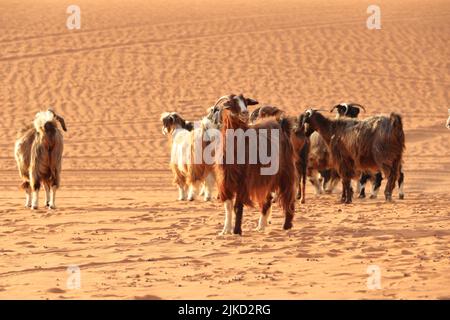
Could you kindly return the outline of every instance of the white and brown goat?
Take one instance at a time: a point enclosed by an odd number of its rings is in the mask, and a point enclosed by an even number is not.
[[[42,184],[46,193],[46,206],[50,209],[55,209],[56,191],[60,185],[60,177],[62,165],[63,143],[63,136],[58,127],[58,121],[63,130],[67,131],[64,119],[51,109],[37,113],[32,125],[28,126],[19,133],[15,145],[15,159],[19,169],[19,173],[23,181],[21,186],[26,192],[26,199],[25,206],[34,209],[38,209],[39,191]]]
[[[166,112],[161,115],[163,135],[170,134],[171,138],[171,156],[170,167],[173,173],[175,186],[177,185],[179,193],[178,200],[194,200],[196,194],[200,186],[202,188],[199,194],[204,196],[204,201],[210,201],[215,182],[214,163],[206,163],[203,158],[197,158],[197,152],[206,146],[210,139],[203,137],[207,136],[207,131],[212,128],[212,123],[206,118],[202,119],[200,127],[194,128],[193,123],[186,121],[178,114],[174,112]]]
[[[295,206],[295,194],[296,174],[294,152],[290,137],[292,131],[290,123],[287,119],[267,119],[252,125],[248,125],[248,105],[258,104],[255,100],[246,98],[242,95],[228,95],[219,99],[216,105],[225,100],[219,112],[219,117],[222,123],[221,132],[223,150],[221,155],[222,157],[217,166],[217,173],[219,196],[225,207],[225,221],[223,230],[220,234],[242,234],[243,206],[259,205],[261,213],[257,230],[262,231],[266,227],[271,210],[272,200],[271,192],[276,192],[278,196],[278,201],[285,215],[284,230],[291,229]],[[261,155],[268,151],[269,144],[272,161],[261,161]],[[234,231],[232,225],[233,211],[235,215]],[[240,140],[245,144],[241,148],[239,145]],[[250,143],[244,143],[247,138]]]

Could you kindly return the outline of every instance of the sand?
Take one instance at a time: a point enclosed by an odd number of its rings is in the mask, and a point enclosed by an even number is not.
[[[38,299],[205,299],[450,299],[450,131],[445,128],[449,105],[450,7],[449,1],[377,1],[382,10],[382,30],[367,30],[366,25],[368,1],[345,0],[337,1],[243,1],[183,0],[77,1],[82,13],[81,30],[67,30],[65,1],[0,1],[0,299]],[[381,196],[376,200],[355,200],[351,206],[338,203],[338,195],[315,196],[308,185],[306,205],[297,204],[293,230],[282,231],[282,215],[275,205],[272,224],[264,234],[253,231],[259,215],[255,209],[244,210],[243,236],[217,236],[223,225],[223,208],[219,202],[176,202],[177,192],[170,179],[168,138],[162,135],[158,116],[164,111],[178,111],[189,120],[198,120],[219,95],[242,92],[264,103],[276,105],[296,115],[308,106],[327,107],[346,100],[362,103],[368,111],[364,116],[393,111],[403,114],[407,148],[404,161],[406,200],[386,204]],[[23,209],[24,195],[18,188],[20,181],[13,157],[15,132],[39,110],[51,105],[65,118],[67,125],[61,190],[57,193],[57,211]],[[381,273],[381,290],[367,288],[367,267],[377,264]],[[81,273],[81,288],[66,287],[68,265],[78,265]]]

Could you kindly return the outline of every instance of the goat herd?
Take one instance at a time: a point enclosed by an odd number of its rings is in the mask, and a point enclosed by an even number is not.
[[[284,230],[292,228],[296,198],[305,203],[306,178],[310,180],[317,194],[324,192],[331,193],[340,179],[342,183],[342,203],[351,203],[353,195],[351,180],[355,179],[360,198],[365,198],[365,184],[369,179],[372,183],[371,198],[375,198],[380,187],[383,174],[387,181],[384,193],[386,201],[391,201],[393,188],[398,181],[400,199],[404,198],[403,187],[402,156],[406,145],[401,116],[395,113],[374,116],[361,120],[357,119],[361,109],[365,111],[362,105],[351,103],[342,103],[332,107],[331,112],[336,111],[336,119],[327,118],[319,112],[324,110],[309,109],[298,116],[291,116],[275,106],[260,106],[250,114],[247,106],[259,104],[256,100],[233,94],[219,98],[199,122],[186,121],[176,112],[162,114],[163,133],[170,135],[172,140],[171,167],[179,193],[179,200],[193,200],[198,190],[206,201],[211,200],[214,187],[218,190],[218,197],[225,205],[225,222],[222,234],[242,234],[241,226],[244,206],[258,205],[261,213],[257,229],[263,232],[270,218],[272,202],[277,201],[285,214]],[[61,163],[63,150],[63,137],[58,125],[66,132],[65,120],[51,109],[37,113],[33,123],[20,132],[15,144],[15,157],[26,194],[26,206],[37,210],[40,186],[43,185],[46,193],[46,206],[50,209],[55,209],[55,193],[60,184]],[[249,161],[254,153],[262,155],[263,145],[268,146],[272,154],[276,154],[276,171],[264,174],[268,164],[262,161]],[[215,144],[212,152],[214,161],[191,161],[198,149],[196,137],[201,137],[200,148],[205,150],[218,140],[223,143]],[[259,144],[246,143],[236,144],[236,134],[229,140],[228,132],[242,132],[245,138],[251,138],[250,130]],[[237,159],[241,152],[245,161]],[[234,230],[232,225],[233,213],[235,217]],[[447,125],[450,130],[450,116]]]

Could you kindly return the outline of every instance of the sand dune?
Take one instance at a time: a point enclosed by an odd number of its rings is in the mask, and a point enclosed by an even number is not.
[[[450,138],[444,123],[448,117],[450,80],[449,58],[450,4],[446,1],[378,1],[382,9],[382,30],[366,29],[367,3],[355,0],[325,1],[222,1],[198,0],[76,1],[82,11],[82,30],[70,31],[65,28],[66,3],[54,0],[36,2],[3,0],[0,4],[0,115],[0,240],[0,298],[101,299],[213,298],[362,299],[450,298],[450,192]],[[158,116],[164,111],[177,111],[190,120],[198,120],[217,97],[230,92],[241,92],[296,114],[308,106],[327,107],[347,99],[364,104],[370,115],[394,111],[403,114],[407,145],[404,167],[406,200],[387,204],[382,200],[357,200],[350,206],[339,205],[336,195],[317,197],[308,188],[306,205],[298,205],[293,231],[281,231],[282,217],[276,206],[271,227],[263,234],[252,231],[259,215],[254,209],[245,210],[242,237],[217,237],[222,227],[223,213],[221,203],[175,202],[177,195],[168,167],[169,155],[167,138],[162,135]],[[61,190],[58,195],[56,212],[24,210],[24,195],[18,190],[19,180],[12,153],[16,131],[40,109],[51,105],[66,118],[67,127]],[[380,266],[382,290],[370,290],[366,287],[368,265]],[[81,272],[81,288],[76,290],[66,288],[68,265],[79,265]]]

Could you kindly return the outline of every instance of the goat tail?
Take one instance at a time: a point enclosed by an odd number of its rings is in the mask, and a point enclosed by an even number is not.
[[[391,113],[390,116],[390,120],[394,135],[397,140],[401,145],[403,150],[405,147],[405,137],[403,129],[403,124],[401,115],[400,115],[396,113]]]
[[[290,135],[292,131],[292,126],[288,119],[280,119],[280,124],[283,135],[280,136],[280,150],[279,148],[280,166],[278,176],[278,192],[279,196],[278,201],[285,214],[286,219],[284,228],[289,230],[292,226],[292,220],[294,215],[295,207],[297,173],[294,154],[294,149],[290,140]]]

